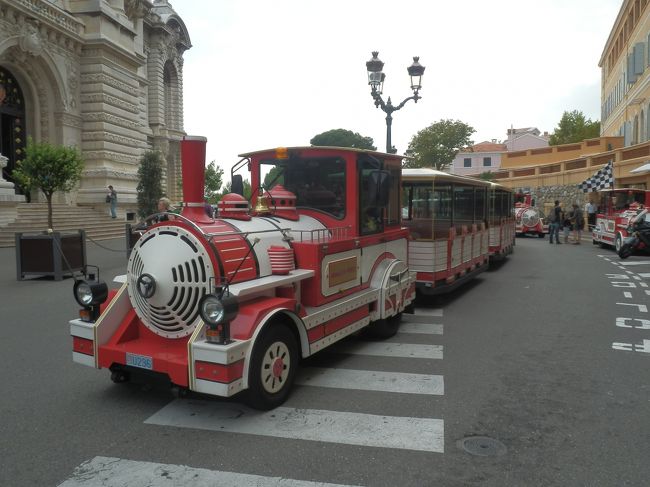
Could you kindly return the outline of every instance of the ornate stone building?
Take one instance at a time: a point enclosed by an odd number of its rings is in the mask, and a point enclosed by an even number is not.
[[[3,179],[12,183],[12,172],[24,152],[27,137],[56,144],[75,145],[81,149],[85,165],[78,191],[60,197],[72,204],[95,205],[103,203],[107,185],[113,185],[120,195],[120,203],[135,204],[138,166],[144,151],[155,148],[163,154],[166,173],[166,192],[173,199],[181,199],[175,182],[180,174],[179,141],[183,135],[183,54],[191,45],[187,29],[167,0],[0,0],[0,100],[5,95],[0,105],[0,152],[8,159],[2,171]],[[0,211],[11,211],[6,200]]]

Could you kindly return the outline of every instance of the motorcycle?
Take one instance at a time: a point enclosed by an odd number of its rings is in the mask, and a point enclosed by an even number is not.
[[[636,250],[650,250],[650,222],[646,221],[645,216],[648,210],[644,209],[630,220],[627,230],[629,236],[624,238],[618,254],[621,259],[625,259],[631,256]]]

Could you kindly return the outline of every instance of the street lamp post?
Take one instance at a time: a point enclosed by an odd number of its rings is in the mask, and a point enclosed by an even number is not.
[[[386,76],[382,71],[384,64],[378,57],[378,51],[373,51],[371,60],[366,63],[368,74],[368,83],[371,87],[371,95],[374,100],[375,106],[382,109],[386,114],[387,135],[386,138],[386,153],[395,153],[398,151],[392,146],[391,139],[392,113],[402,108],[410,99],[416,103],[420,99],[419,92],[421,88],[421,78],[424,72],[425,67],[419,64],[419,57],[413,57],[413,64],[407,68],[411,81],[411,88],[414,94],[404,100],[397,106],[393,106],[390,96],[386,103],[382,98],[383,86]]]

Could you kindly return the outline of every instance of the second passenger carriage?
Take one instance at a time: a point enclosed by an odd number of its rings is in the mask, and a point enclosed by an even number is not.
[[[453,175],[432,169],[422,168],[418,169],[403,169],[402,174],[402,223],[409,229],[411,237],[409,248],[409,268],[417,273],[416,284],[418,291],[424,294],[438,294],[449,291],[486,269],[490,258],[501,258],[512,251],[514,243],[514,220],[512,214],[512,192],[503,186],[477,179]]]

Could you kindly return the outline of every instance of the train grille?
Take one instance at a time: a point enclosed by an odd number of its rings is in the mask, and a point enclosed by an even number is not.
[[[191,334],[201,319],[198,312],[198,304],[201,297],[209,292],[209,284],[214,272],[210,259],[203,246],[195,236],[181,228],[172,226],[161,226],[152,229],[145,233],[133,248],[127,267],[127,277],[129,297],[137,314],[147,328],[159,335],[168,338],[180,338]],[[155,284],[153,295],[147,298],[138,290],[139,280],[144,275],[151,276]]]

